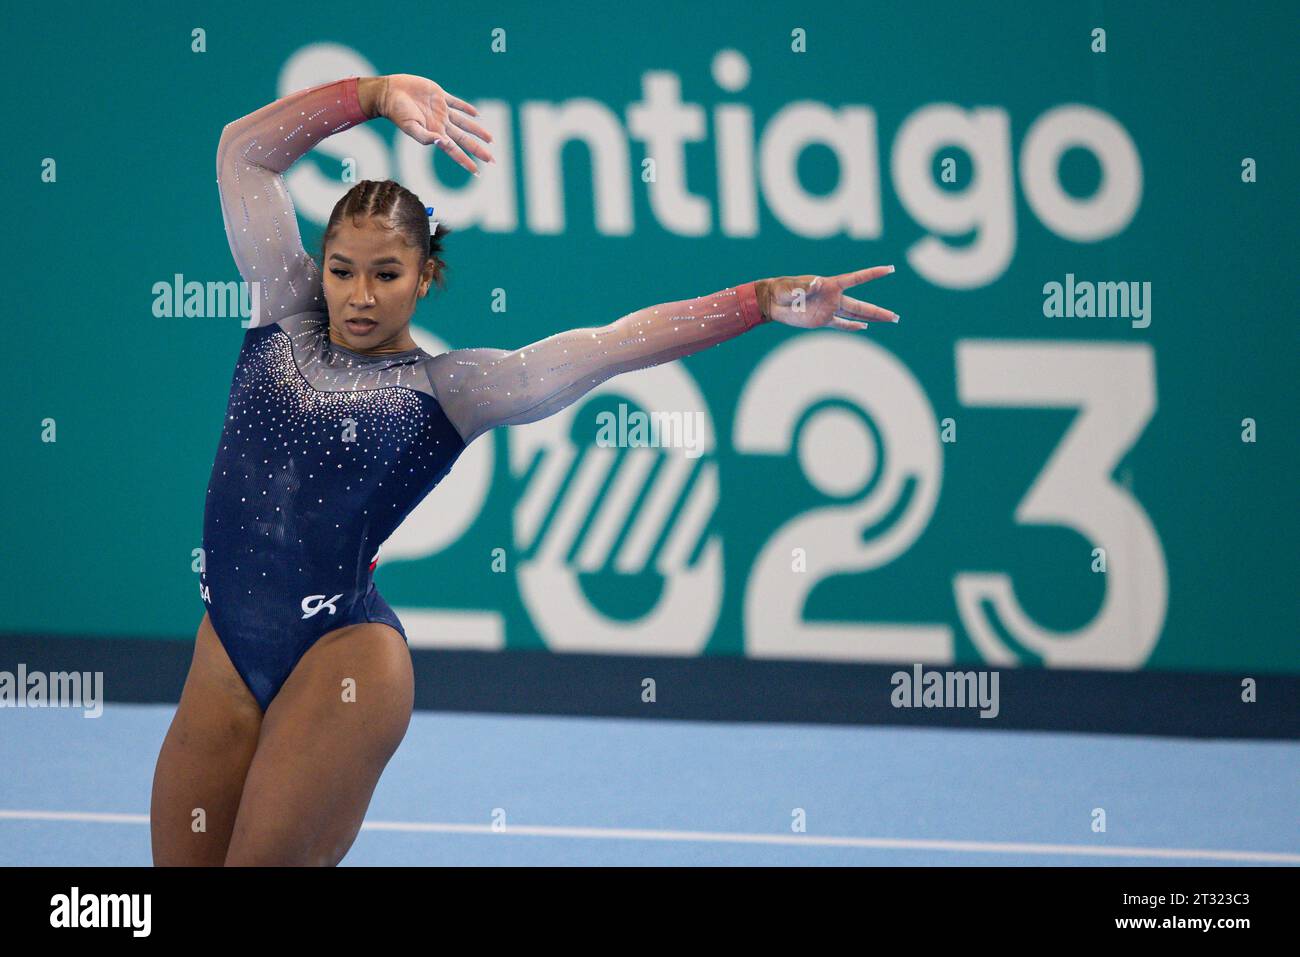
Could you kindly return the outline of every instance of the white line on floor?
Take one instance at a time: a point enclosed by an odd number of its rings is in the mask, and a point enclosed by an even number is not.
[[[1058,855],[1072,856],[1238,861],[1300,864],[1300,854],[1278,852],[1122,846],[882,838],[874,838],[722,832],[523,825],[509,825],[497,830],[486,824],[365,821],[361,830],[415,833],[447,833],[560,838],[677,841],[909,850],[926,850],[971,853]],[[101,823],[148,824],[148,814],[134,814],[24,810],[0,810],[0,820],[50,820]]]

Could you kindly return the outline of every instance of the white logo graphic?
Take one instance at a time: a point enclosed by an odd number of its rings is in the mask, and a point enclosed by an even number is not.
[[[328,607],[330,615],[335,614],[336,610],[333,603],[343,595],[337,594],[327,600],[324,595],[313,595],[307,596],[301,601],[301,606],[304,613],[302,618],[306,619],[314,616],[323,608]]]

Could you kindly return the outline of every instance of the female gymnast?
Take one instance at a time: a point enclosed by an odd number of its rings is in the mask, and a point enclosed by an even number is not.
[[[426,78],[401,74],[377,78],[349,78],[294,93],[224,127],[217,152],[217,180],[228,242],[244,281],[260,284],[260,306],[239,353],[206,499],[200,595],[206,607],[182,696],[157,760],[151,803],[151,837],[155,865],[335,865],[354,842],[379,777],[406,732],[413,708],[413,671],[403,626],[371,581],[378,548],[477,437],[498,426],[534,422],[562,409],[611,376],[689,355],[771,320],[803,328],[867,329],[867,322],[896,322],[895,313],[844,295],[843,290],[893,271],[886,265],[832,277],[800,276],[753,281],[700,297],[641,308],[605,326],[568,330],[515,350],[472,348],[431,355],[416,346],[408,326],[418,301],[443,280],[442,234],[416,196],[393,181],[356,183],[335,205],[325,230],[320,268],[304,249],[282,173],[323,138],[382,115],[423,145],[434,144],[476,175],[472,155],[493,163],[476,109]]]

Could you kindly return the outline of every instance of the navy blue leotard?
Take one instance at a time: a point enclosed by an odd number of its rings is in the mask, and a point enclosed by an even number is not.
[[[401,623],[377,591],[372,580],[373,561],[381,545],[448,470],[466,445],[432,395],[427,373],[428,355],[420,350],[370,358],[330,343],[323,317],[307,316],[248,331],[237,364],[205,507],[203,592],[213,627],[263,710],[302,655],[325,632],[355,623],[377,621],[391,625],[406,637]]]
[[[302,247],[295,212],[280,174],[322,138],[365,121],[353,77],[292,94],[225,127],[217,152],[217,179],[228,242],[244,280],[259,285],[259,307],[237,358],[224,424],[206,496],[200,590],[212,626],[236,669],[264,711],[305,652],[325,633],[358,622],[384,622],[406,637],[400,621],[375,588],[372,576],[379,547],[445,475],[469,442],[496,426],[532,422],[551,414],[615,374],[664,362],[720,343],[762,322],[753,283],[638,310],[604,326],[568,330],[515,350],[484,348],[454,350],[433,356],[420,349],[377,355],[355,352],[332,342],[319,268]]]

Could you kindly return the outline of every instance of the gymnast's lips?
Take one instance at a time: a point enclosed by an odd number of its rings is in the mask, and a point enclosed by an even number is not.
[[[358,332],[368,332],[375,328],[377,324],[374,320],[366,319],[353,318],[345,320],[345,323],[349,329]]]

